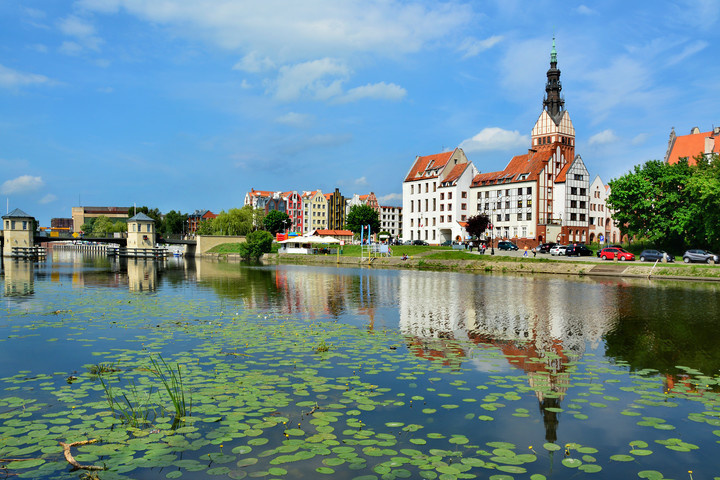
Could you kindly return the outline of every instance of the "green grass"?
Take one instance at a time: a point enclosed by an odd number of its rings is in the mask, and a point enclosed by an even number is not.
[[[241,243],[227,243],[218,245],[217,245],[209,250],[208,253],[240,253],[240,247]]]
[[[420,253],[432,251],[452,251],[452,247],[434,246],[425,246],[403,245],[399,245],[395,246],[391,246],[393,257],[398,257],[406,254],[409,256],[416,255]],[[346,245],[342,247],[342,256],[356,257],[360,257],[361,253],[361,245]]]
[[[173,405],[176,422],[181,418],[189,415],[191,406],[191,399],[185,396],[185,389],[183,383],[180,365],[176,363],[174,368],[163,359],[161,355],[158,360],[151,357],[151,362],[154,369],[153,373],[159,378],[170,398]]]

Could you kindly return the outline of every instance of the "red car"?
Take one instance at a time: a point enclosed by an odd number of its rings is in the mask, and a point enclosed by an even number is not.
[[[628,252],[622,248],[616,247],[605,247],[596,254],[603,260],[612,260],[616,258],[620,261],[634,261],[635,257],[633,253]]]

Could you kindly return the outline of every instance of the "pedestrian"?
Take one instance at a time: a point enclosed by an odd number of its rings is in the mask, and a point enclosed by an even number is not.
[[[537,248],[535,247],[532,248],[533,257],[535,258],[537,253]]]
[[[523,257],[528,257],[528,247],[526,244],[524,247],[524,252]]]

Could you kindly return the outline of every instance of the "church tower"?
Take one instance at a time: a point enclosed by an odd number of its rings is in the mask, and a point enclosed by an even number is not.
[[[570,159],[574,158],[575,132],[569,115],[564,106],[565,101],[561,94],[562,86],[560,79],[561,70],[557,68],[557,54],[554,37],[550,57],[550,67],[547,73],[547,79],[543,101],[543,110],[532,131],[532,149],[547,145],[560,146],[565,153],[565,157]]]

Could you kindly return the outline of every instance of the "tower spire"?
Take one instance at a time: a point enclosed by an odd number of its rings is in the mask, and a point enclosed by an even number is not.
[[[543,103],[543,107],[557,124],[559,124],[564,108],[564,100],[560,94],[562,87],[560,80],[560,71],[557,67],[557,53],[555,43],[555,38],[553,35],[553,40],[550,58],[550,68],[547,72],[546,94]]]

